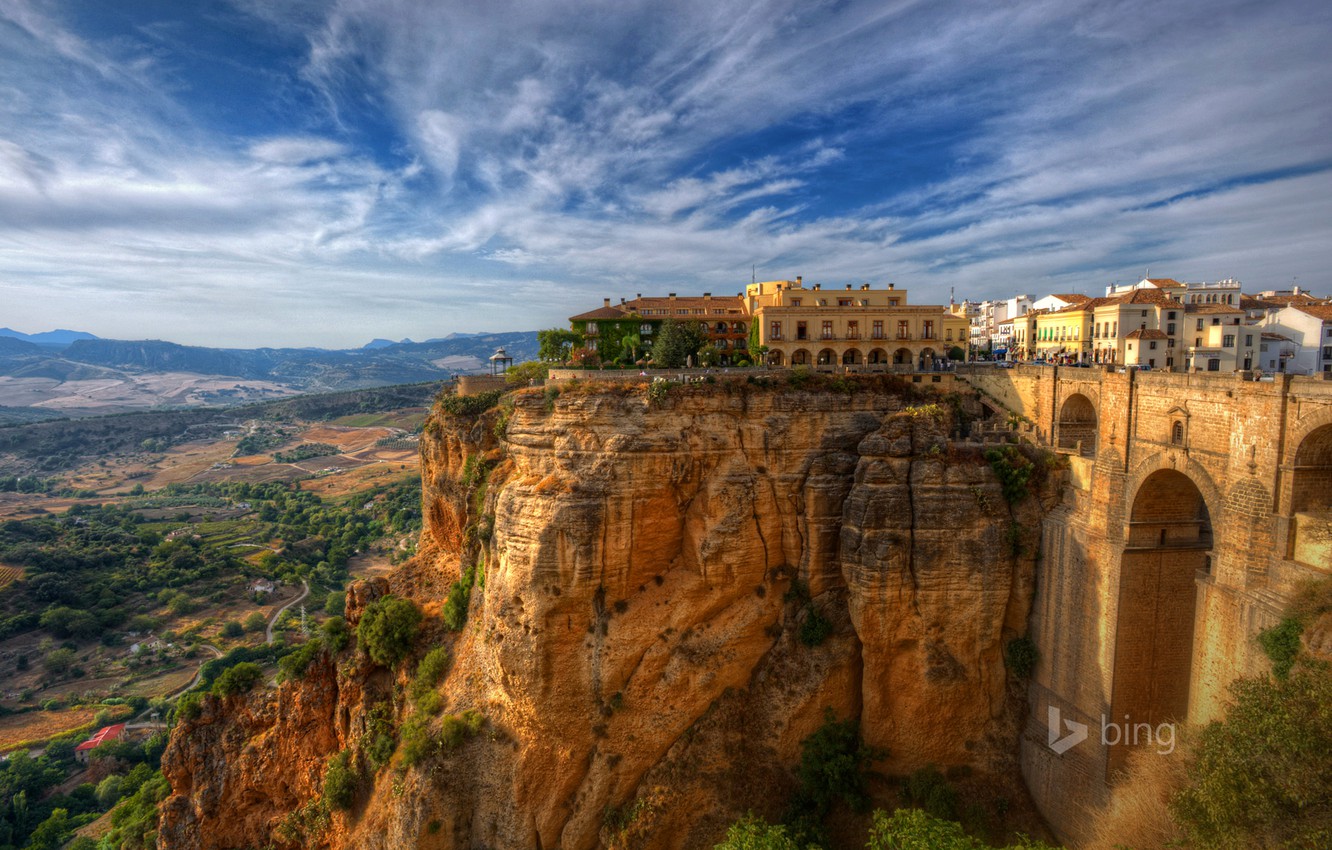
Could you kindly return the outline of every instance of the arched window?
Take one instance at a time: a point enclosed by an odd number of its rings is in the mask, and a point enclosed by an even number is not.
[[[1172,424],[1171,437],[1171,443],[1175,445],[1183,445],[1184,441],[1184,426],[1182,421],[1177,420]]]

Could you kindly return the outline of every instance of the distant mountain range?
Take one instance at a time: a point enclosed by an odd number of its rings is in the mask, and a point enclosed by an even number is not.
[[[26,334],[7,328],[0,328],[0,338],[10,338],[42,346],[61,347],[66,346],[77,340],[86,339],[98,339],[95,335],[86,332],[61,329],[34,334]]]
[[[175,407],[239,403],[299,393],[320,392],[449,379],[455,375],[487,371],[490,356],[501,346],[516,363],[536,358],[538,347],[536,332],[457,334],[424,342],[376,340],[360,349],[332,350],[301,348],[226,349],[184,345],[160,340],[111,340],[80,332],[63,330],[30,335],[0,329],[0,407],[35,409],[69,415],[121,412],[149,407]]]

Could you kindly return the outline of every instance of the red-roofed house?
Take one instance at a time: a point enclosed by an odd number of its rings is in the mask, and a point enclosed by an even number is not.
[[[86,764],[92,751],[102,744],[112,741],[118,740],[124,736],[127,724],[119,723],[99,729],[92,737],[75,747],[75,758],[80,763]]]

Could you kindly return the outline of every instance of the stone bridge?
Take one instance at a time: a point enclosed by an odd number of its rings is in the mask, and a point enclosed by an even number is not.
[[[1020,416],[1030,437],[1069,456],[1069,484],[1061,505],[1046,518],[1030,634],[1041,652],[1029,691],[1029,713],[1020,751],[1024,776],[1039,807],[1062,838],[1076,844],[1086,837],[1090,813],[1106,805],[1112,785],[1133,747],[1164,750],[1174,743],[1172,723],[1204,723],[1222,715],[1230,681],[1270,669],[1254,637],[1280,619],[1282,609],[1302,582],[1332,574],[1332,380],[1278,375],[1275,380],[1253,380],[1250,374],[1123,372],[1094,368],[1020,366],[1013,369],[974,366],[958,372],[1000,416]],[[1082,742],[1069,722],[1086,725],[1088,737]]]

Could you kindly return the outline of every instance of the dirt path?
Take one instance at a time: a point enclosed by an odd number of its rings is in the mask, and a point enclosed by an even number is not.
[[[310,592],[310,589],[307,581],[302,579],[303,591],[300,595],[277,610],[269,621],[266,632],[266,643],[271,645],[274,641],[273,632],[278,619],[284,611],[306,599]]]
[[[165,700],[173,700],[197,686],[202,676],[202,668],[206,662],[202,662],[195,674],[188,684],[165,696]],[[224,655],[221,650],[210,644],[201,644],[202,647],[212,652],[216,658],[220,658]],[[138,720],[151,709],[146,709],[139,716],[134,719]]]

